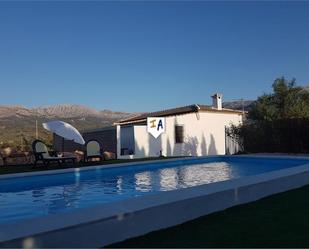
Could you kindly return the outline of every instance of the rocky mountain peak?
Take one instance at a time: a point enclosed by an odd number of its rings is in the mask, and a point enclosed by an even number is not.
[[[68,118],[81,117],[96,116],[100,116],[100,112],[94,109],[85,106],[74,104],[60,104],[51,106],[43,107],[32,109],[40,115],[51,117]]]

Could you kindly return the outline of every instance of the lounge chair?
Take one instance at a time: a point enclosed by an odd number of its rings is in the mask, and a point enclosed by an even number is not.
[[[35,165],[36,167],[37,163],[37,162],[42,161],[43,164],[48,166],[50,162],[57,162],[59,165],[60,167],[61,163],[68,161],[72,161],[74,164],[76,161],[76,157],[58,157],[56,153],[54,152],[49,152],[45,143],[40,140],[35,140],[32,145],[33,151],[35,158],[34,166]]]
[[[101,144],[96,140],[89,140],[88,142],[87,140],[86,146],[85,161],[89,161],[89,159],[95,158],[99,158],[101,162],[101,160],[103,160],[102,150],[101,148]]]

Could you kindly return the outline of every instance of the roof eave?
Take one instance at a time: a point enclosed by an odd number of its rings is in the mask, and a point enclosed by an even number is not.
[[[120,125],[133,124],[137,123],[146,122],[147,120],[147,118],[143,118],[145,119],[141,119],[132,121],[123,121],[115,122],[114,125]]]
[[[207,108],[202,108],[198,110],[187,111],[182,113],[178,113],[167,115],[157,115],[157,117],[167,117],[181,115],[190,113],[203,112],[213,112],[218,113],[233,114],[237,114],[241,115],[249,113],[245,111],[245,112],[239,110],[225,109],[219,110],[210,108],[206,109]],[[147,118],[142,118],[140,119],[135,120],[129,121],[131,120],[126,121],[126,120],[115,122],[114,125],[124,125],[140,123],[148,121],[147,120]]]

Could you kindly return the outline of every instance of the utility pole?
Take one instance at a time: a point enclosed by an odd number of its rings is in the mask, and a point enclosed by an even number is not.
[[[20,143],[21,151],[23,148],[23,134],[24,133],[20,132]]]
[[[38,123],[36,119],[36,139],[38,139]]]

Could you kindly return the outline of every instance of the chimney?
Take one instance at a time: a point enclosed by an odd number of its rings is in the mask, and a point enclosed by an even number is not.
[[[222,110],[222,99],[223,95],[219,93],[216,93],[212,96],[211,96],[213,100],[213,108],[218,110]]]

